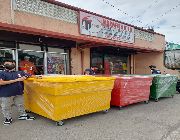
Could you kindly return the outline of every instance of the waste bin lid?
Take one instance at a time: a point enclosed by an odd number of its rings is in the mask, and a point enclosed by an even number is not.
[[[95,77],[95,79],[93,80],[98,81],[102,81],[115,80],[115,77]]]
[[[76,82],[76,80],[77,78],[73,76],[72,77],[68,76],[61,76],[53,77],[49,76],[51,77],[47,76],[49,77],[44,76],[42,77],[33,78],[29,78],[26,80],[32,81],[33,80],[35,82],[64,82],[62,83],[67,82]]]

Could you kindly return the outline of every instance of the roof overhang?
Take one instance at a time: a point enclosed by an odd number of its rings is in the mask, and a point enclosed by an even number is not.
[[[154,34],[158,34],[156,35],[164,36],[164,37],[166,36],[160,33],[155,32],[147,29],[145,29],[142,27],[140,27],[130,24],[120,21],[117,20],[109,17],[98,14],[84,9],[73,6],[56,0],[45,0],[46,2],[60,6],[70,9],[80,12],[78,11],[81,11],[91,14],[101,17],[114,21],[127,25],[136,28],[134,29],[138,29],[142,31],[148,32]]]
[[[77,36],[73,35],[72,35],[61,33],[50,31],[40,29],[29,27],[18,25],[11,24],[5,23],[0,22],[0,30],[4,30],[14,32],[30,34],[34,35],[38,35],[48,37],[56,38],[61,39],[72,40],[78,42],[87,42],[91,44],[87,45],[82,46],[84,47],[92,47],[92,44],[97,46],[99,45],[108,46],[112,46],[119,47],[123,48],[136,50],[140,52],[162,52],[162,51],[155,49],[148,48],[135,46],[136,45],[132,44],[120,42],[109,40],[107,40],[99,38],[82,35]]]

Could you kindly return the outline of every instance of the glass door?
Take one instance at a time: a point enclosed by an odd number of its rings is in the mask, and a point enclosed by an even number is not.
[[[15,60],[16,56],[15,55],[15,50],[14,49],[0,48],[0,71],[4,70],[3,69],[3,65],[2,65],[4,60],[9,60],[7,59],[11,60]]]
[[[115,74],[127,74],[127,69],[128,71],[127,65],[128,61],[128,57],[126,56],[110,55],[105,55],[104,60],[105,74],[109,74],[107,75],[112,74],[110,75]]]
[[[95,71],[96,74],[104,74],[104,64],[103,63],[104,59],[104,55],[105,54],[101,53],[92,52],[91,55],[91,65],[92,67],[96,67],[97,69]]]

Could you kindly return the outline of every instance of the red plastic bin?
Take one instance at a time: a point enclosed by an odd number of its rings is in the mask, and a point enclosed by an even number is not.
[[[113,90],[112,89],[111,101],[111,105],[116,106],[122,107],[127,105],[136,103],[145,101],[147,102],[149,101],[150,91],[150,87],[152,83],[152,77],[146,76],[125,76],[123,77],[116,77],[116,78]]]

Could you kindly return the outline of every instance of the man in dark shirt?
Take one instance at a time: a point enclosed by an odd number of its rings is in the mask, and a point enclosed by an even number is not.
[[[95,68],[93,67],[89,68],[91,69],[85,69],[84,74],[85,75],[95,75],[95,70],[94,72]]]
[[[12,122],[11,112],[11,108],[12,104],[15,104],[18,108],[20,115],[18,119],[21,120],[34,120],[34,117],[30,117],[30,116],[26,114],[24,107],[23,97],[24,85],[23,81],[28,77],[30,77],[30,75],[22,71],[15,71],[15,66],[16,68],[15,61],[11,60],[5,60],[3,66],[4,64],[4,71],[1,71],[0,74],[0,98],[1,102],[2,112],[5,118],[4,125],[10,125]]]
[[[156,66],[152,65],[150,65],[149,68],[151,69],[151,73],[154,74],[161,74],[161,71],[156,69]]]

